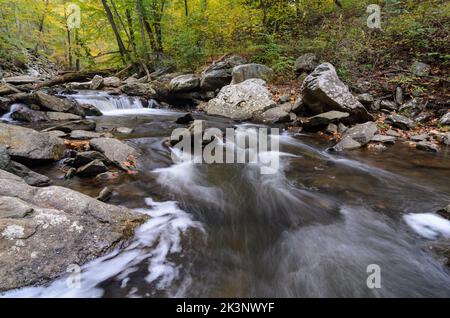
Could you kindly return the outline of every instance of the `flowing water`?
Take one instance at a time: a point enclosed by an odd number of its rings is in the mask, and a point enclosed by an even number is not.
[[[135,109],[129,114],[121,113],[97,118],[99,128],[126,126],[136,129],[128,141],[143,152],[143,171],[135,176],[125,175],[116,180],[107,182],[90,179],[65,180],[57,166],[43,167],[37,171],[48,175],[57,183],[94,196],[102,186],[110,185],[116,190],[111,203],[123,205],[151,216],[151,220],[139,228],[130,245],[83,266],[79,288],[69,288],[65,277],[47,286],[30,288],[9,292],[6,296],[67,297],[413,297],[450,297],[450,272],[430,251],[429,244],[450,239],[450,222],[432,213],[450,202],[450,159],[448,150],[433,154],[417,151],[399,142],[384,152],[378,153],[363,149],[343,154],[328,153],[326,149],[332,145],[316,135],[284,133],[280,136],[281,169],[274,175],[261,175],[258,164],[197,164],[181,157],[175,163],[161,141],[179,126],[173,122],[184,113],[154,109]],[[371,289],[367,287],[368,267],[374,264],[381,268],[381,289]],[[197,115],[198,119],[207,119],[210,127],[234,127],[228,120]],[[243,132],[254,128],[250,125],[239,125],[236,130]]]

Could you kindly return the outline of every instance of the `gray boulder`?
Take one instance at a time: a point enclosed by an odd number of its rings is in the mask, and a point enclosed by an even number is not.
[[[150,99],[155,97],[156,96],[156,92],[153,88],[151,84],[146,83],[134,82],[130,82],[120,87],[120,90],[124,93],[131,96],[144,96]]]
[[[34,130],[22,127],[5,124],[0,123],[0,144],[7,146],[9,155],[15,159],[22,160],[60,160],[63,156],[65,149],[64,141],[62,139],[55,137],[48,133],[42,132],[38,132]]]
[[[83,110],[85,116],[102,116],[103,114],[98,108],[90,104],[80,104],[80,106]]]
[[[193,74],[185,74],[187,75],[182,75],[178,76],[171,80],[169,85],[172,92],[189,92],[194,91],[200,88],[200,84],[201,80],[197,75]]]
[[[267,88],[265,81],[258,79],[251,79],[241,83],[232,85],[225,86],[220,92],[217,97],[209,101],[205,108],[206,114],[226,117],[235,120],[249,120],[263,113],[272,108],[276,107],[276,102],[272,100],[272,95]]]
[[[69,266],[75,264],[80,266],[121,246],[130,238],[135,228],[147,220],[146,216],[127,209],[106,204],[72,190],[60,187],[35,188],[28,185],[21,179],[0,169],[0,292],[11,290],[27,286],[45,284],[66,273]]]
[[[300,74],[305,73],[311,73],[319,64],[319,60],[315,54],[311,53],[306,53],[298,58],[295,63],[295,72],[300,75]]]
[[[305,80],[303,84],[303,99],[305,103],[313,113],[318,114],[332,110],[336,110],[350,113],[352,119],[357,122],[373,121],[373,117],[368,112],[364,106],[350,92],[348,88],[339,78],[333,65],[329,63],[325,63],[318,66]]]
[[[287,110],[281,106],[277,106],[279,107],[272,108],[266,111],[261,114],[256,115],[254,119],[263,123],[283,123],[290,122],[291,120],[291,116],[289,111],[285,111]]]
[[[70,137],[71,139],[80,140],[88,140],[96,138],[104,137],[105,135],[105,134],[89,131],[79,130],[75,130],[70,133]]]
[[[81,177],[94,177],[100,174],[108,171],[108,169],[104,163],[100,160],[95,160],[81,167],[77,170],[76,174]]]
[[[398,105],[395,102],[387,100],[382,100],[380,103],[380,109],[385,110],[392,111],[396,111],[398,109]]]
[[[216,63],[210,66],[203,72],[201,80],[201,89],[204,91],[215,91],[225,86],[230,84],[232,80],[232,74],[234,67],[240,65],[248,63],[244,58],[234,55],[232,55],[219,62]]]
[[[417,116],[419,114],[425,109],[425,104],[420,100],[416,98],[409,101],[405,103],[400,107],[399,112],[402,115],[409,117]]]
[[[91,90],[96,90],[101,89],[104,85],[104,80],[102,76],[96,75],[95,75],[91,82],[90,87]]]
[[[62,98],[57,98],[59,97],[49,95],[43,92],[38,91],[34,95],[37,101],[35,102],[42,108],[49,111],[67,113],[71,113],[80,116],[84,116],[84,112],[79,105],[75,102],[68,99]]]
[[[350,137],[348,136],[346,137],[345,137],[336,145],[332,148],[329,150],[340,152],[340,151],[351,150],[357,149],[362,147],[362,145]]]
[[[110,87],[117,88],[121,86],[122,85],[122,81],[117,77],[111,76],[113,77],[107,77],[103,79],[103,83],[104,87]]]
[[[50,120],[45,112],[32,110],[27,107],[23,106],[17,106],[11,114],[11,118],[17,121],[24,122],[34,123],[39,122],[44,122]]]
[[[76,130],[93,131],[97,130],[96,129],[96,122],[92,120],[80,120],[76,121],[73,121],[55,126],[43,130],[43,132],[48,132],[58,130],[56,131],[61,131],[65,133],[69,133]]]
[[[323,127],[325,127],[331,123],[338,123],[342,120],[347,118],[351,115],[349,113],[337,111],[328,111],[330,112],[323,113],[309,118],[305,123],[305,127],[308,128],[315,128],[319,129]]]
[[[391,115],[386,119],[386,123],[390,124],[395,127],[404,130],[408,130],[412,129],[416,127],[416,123],[412,120],[404,116],[398,115]]]
[[[116,139],[108,138],[95,138],[90,141],[90,144],[93,149],[101,153],[112,163],[118,167],[125,171],[136,171],[138,167],[137,166],[137,160],[140,155],[138,151],[134,148]]]
[[[368,122],[363,124],[359,124],[351,128],[345,132],[344,137],[349,137],[356,141],[357,142],[362,145],[365,145],[371,141],[377,132],[378,130],[377,124],[373,122]]]
[[[249,79],[253,79],[255,78],[262,79],[268,82],[274,77],[274,73],[272,69],[264,65],[252,63],[253,64],[246,64],[237,66],[233,68],[232,75],[232,84],[237,84],[245,81]]]
[[[442,125],[450,125],[450,112],[448,112],[443,116],[442,117],[439,122]]]

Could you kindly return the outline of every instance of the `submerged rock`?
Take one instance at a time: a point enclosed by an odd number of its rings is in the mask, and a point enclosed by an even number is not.
[[[276,102],[272,99],[272,95],[268,90],[264,81],[260,79],[251,79],[241,83],[227,86],[222,89],[217,97],[209,101],[205,108],[206,114],[221,116],[237,120],[248,120],[253,118],[276,106]]]
[[[72,190],[60,187],[36,188],[27,185],[22,179],[0,169],[0,292],[27,286],[44,284],[66,273],[69,266],[81,265],[109,252],[125,243],[131,236],[135,228],[144,222],[148,217],[122,207],[118,207],[106,204]]]
[[[329,63],[325,63],[318,66],[305,80],[303,84],[303,94],[304,102],[314,114],[318,114],[333,110],[350,113],[352,119],[357,122],[373,121],[373,117],[368,112],[364,106],[359,102],[357,98],[352,95],[348,88],[339,78],[333,65]]]
[[[64,142],[62,139],[55,137],[48,133],[40,132],[27,128],[0,123],[0,144],[7,146],[9,155],[15,159],[22,160],[60,160],[63,156],[65,149]]]
[[[186,125],[189,124],[195,120],[191,113],[189,113],[184,116],[177,119],[175,123],[178,124],[182,125]]]

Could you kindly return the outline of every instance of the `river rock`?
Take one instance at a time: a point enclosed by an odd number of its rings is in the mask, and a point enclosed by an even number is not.
[[[272,95],[267,88],[265,81],[258,79],[251,79],[241,83],[225,86],[220,92],[217,97],[209,101],[205,108],[206,114],[221,116],[237,120],[248,120],[253,118],[276,106],[276,102],[273,100]]]
[[[44,132],[48,132],[56,130],[61,131],[67,133],[71,133],[71,132],[76,130],[91,131],[95,131],[96,129],[96,122],[92,120],[80,120],[76,121],[73,121],[59,125],[48,128],[42,131]]]
[[[201,89],[204,91],[214,91],[230,84],[232,80],[232,74],[234,67],[240,65],[248,63],[244,58],[234,55],[232,55],[219,62],[216,63],[210,66],[203,72],[201,80]]]
[[[304,102],[314,114],[320,114],[331,110],[335,110],[350,113],[351,119],[357,122],[373,121],[373,117],[368,112],[364,106],[350,92],[348,88],[339,78],[333,65],[329,63],[325,63],[318,66],[305,80],[303,84],[303,94]]]
[[[419,135],[414,135],[410,137],[411,140],[415,142],[419,142],[428,140],[429,136],[428,134],[421,134]]]
[[[437,152],[441,149],[436,144],[429,142],[423,141],[417,143],[416,146],[417,149],[420,150],[431,152]]]
[[[44,122],[49,121],[49,118],[45,112],[32,110],[27,107],[23,106],[17,106],[11,114],[11,118],[17,121],[33,123],[40,122]]]
[[[132,96],[144,96],[150,99],[155,97],[156,96],[156,92],[153,88],[151,84],[148,83],[132,82],[124,85],[120,87],[121,91],[126,94]]]
[[[28,184],[32,186],[39,187],[43,187],[47,186],[51,184],[51,180],[46,176],[40,174],[33,171],[27,167],[17,162],[11,161],[10,167],[6,170],[22,178]]]
[[[104,80],[102,76],[96,75],[95,75],[91,82],[90,87],[91,90],[96,90],[101,89],[104,85]]]
[[[311,53],[307,53],[305,54],[304,54],[298,58],[297,59],[295,63],[295,71],[299,76],[303,73],[311,73],[319,64],[319,60],[315,54]]]
[[[186,125],[189,124],[195,120],[191,113],[189,113],[184,116],[177,119],[175,123],[178,124],[182,125]]]
[[[139,155],[138,151],[132,147],[116,139],[108,138],[95,138],[90,141],[92,148],[100,152],[112,163],[123,170],[128,171],[133,171],[137,170],[136,161],[138,159]]]
[[[37,104],[46,110],[56,112],[71,113],[80,116],[84,116],[84,112],[80,106],[76,102],[65,99],[52,96],[38,90],[34,95],[37,100]]]
[[[249,64],[239,65],[233,68],[232,75],[232,84],[237,84],[245,81],[249,79],[253,79],[255,78],[262,79],[268,82],[274,77],[274,73],[272,69],[264,65],[252,63],[253,64]]]
[[[15,159],[17,158],[19,161],[26,160],[60,160],[63,156],[65,150],[64,141],[61,139],[44,132],[40,132],[27,128],[0,123],[0,144],[7,146],[9,155]]]
[[[357,96],[358,101],[365,106],[367,107],[365,108],[371,109],[372,104],[375,102],[375,98],[370,94],[369,93],[365,93]]]
[[[169,85],[172,92],[189,92],[194,91],[200,88],[201,79],[196,75],[194,74],[184,74],[186,75],[182,75],[178,76],[171,80]]]
[[[112,76],[113,77],[107,77],[103,79],[103,83],[104,87],[110,87],[117,88],[121,86],[122,84],[122,82],[120,78]]]
[[[390,115],[386,120],[386,122],[394,127],[404,130],[408,130],[412,129],[416,127],[416,123],[412,120],[404,116],[400,115]]]
[[[357,149],[362,147],[363,146],[352,138],[348,136],[346,136],[336,145],[332,148],[329,150],[335,151],[339,151],[337,152],[348,150],[352,150]]]
[[[387,100],[382,100],[380,103],[380,109],[385,110],[392,111],[396,111],[398,109],[398,105],[395,102]]]
[[[373,122],[368,122],[363,124],[359,124],[353,127],[346,131],[345,135],[344,133],[344,139],[345,137],[349,137],[351,138],[357,142],[362,145],[365,145],[371,141],[377,132],[378,130],[377,124]]]
[[[46,115],[49,121],[62,121],[81,120],[82,118],[83,117],[73,114],[69,113],[53,112],[47,112]]]
[[[290,112],[286,110],[283,106],[279,106],[270,109],[266,111],[261,114],[257,114],[254,119],[261,122],[266,123],[283,123],[290,122],[291,120]]]
[[[89,104],[80,104],[80,106],[83,110],[85,116],[102,116],[103,114],[98,108],[93,105]]]
[[[425,109],[425,107],[424,103],[420,100],[416,98],[409,101],[402,105],[399,109],[399,113],[402,115],[409,117],[417,116],[419,114]]]
[[[320,130],[321,128],[325,127],[331,123],[338,123],[342,120],[349,117],[351,115],[348,113],[337,111],[331,111],[329,112],[323,113],[309,118],[305,123],[305,127],[307,130],[314,129]]]
[[[28,185],[20,178],[1,170],[0,177],[0,292],[27,286],[45,284],[66,273],[69,266],[75,264],[80,266],[121,246],[131,237],[134,229],[148,219],[145,215],[120,207],[109,205],[72,190],[60,187],[35,188]]]
[[[102,202],[106,202],[110,200],[113,194],[113,190],[108,187],[106,187],[102,189],[102,190],[99,194],[96,199]]]
[[[86,165],[95,160],[99,160],[106,163],[108,161],[106,157],[101,153],[97,151],[88,151],[84,152],[79,152],[76,154],[71,166],[78,168],[82,166]]]
[[[81,177],[93,177],[97,176],[97,175],[105,172],[109,170],[108,169],[101,160],[94,160],[88,164],[77,169],[77,173],[76,174]]]
[[[71,139],[80,140],[88,140],[96,138],[99,138],[103,136],[103,135],[104,134],[90,131],[79,130],[75,130],[70,133],[70,137]]]
[[[132,128],[124,127],[119,127],[114,129],[114,132],[120,135],[128,135],[132,134],[134,130]]]
[[[442,125],[450,125],[450,112],[448,112],[443,116],[442,117],[439,122],[441,126]]]
[[[372,139],[371,138],[371,142],[377,142],[381,143],[394,144],[396,140],[396,137],[383,135],[374,135]]]

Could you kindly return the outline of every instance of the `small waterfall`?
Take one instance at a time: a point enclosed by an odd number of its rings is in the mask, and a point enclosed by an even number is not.
[[[14,119],[12,118],[12,114],[22,108],[28,108],[26,105],[18,103],[10,105],[10,108],[9,112],[0,117],[0,120],[6,122],[14,122]]]
[[[67,96],[68,98],[72,98],[80,104],[89,104],[94,106],[104,113],[117,112],[115,111],[132,110],[143,109],[144,107],[143,103],[141,99],[137,97],[133,97],[122,95],[111,95],[105,92],[91,91],[82,91],[78,93],[73,95]]]

